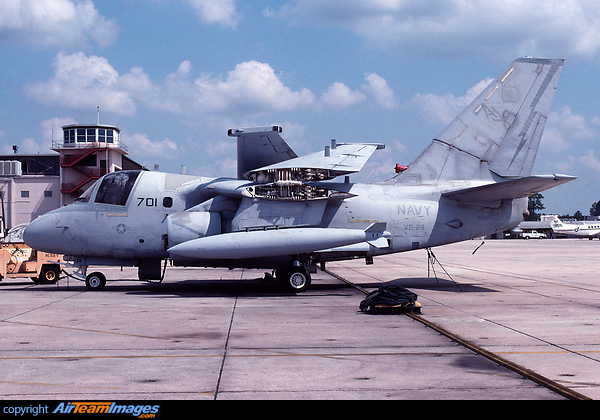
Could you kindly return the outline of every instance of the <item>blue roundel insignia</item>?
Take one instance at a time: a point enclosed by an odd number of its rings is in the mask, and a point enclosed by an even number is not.
[[[121,223],[116,226],[112,228],[118,232],[116,233],[122,234],[126,232],[127,230],[127,228],[125,224]]]

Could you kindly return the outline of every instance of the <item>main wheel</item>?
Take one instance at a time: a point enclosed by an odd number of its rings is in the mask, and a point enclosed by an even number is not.
[[[60,269],[54,266],[49,266],[45,265],[47,266],[43,266],[40,272],[40,275],[37,279],[36,284],[55,284],[59,279],[60,273]]]
[[[300,293],[306,291],[310,287],[311,283],[311,279],[310,275],[306,270],[299,268],[295,268],[288,272],[286,277],[285,286],[291,291],[295,293]]]
[[[87,288],[92,291],[96,291],[101,290],[105,286],[106,282],[106,277],[102,273],[98,272],[93,272],[86,277],[85,283]]]

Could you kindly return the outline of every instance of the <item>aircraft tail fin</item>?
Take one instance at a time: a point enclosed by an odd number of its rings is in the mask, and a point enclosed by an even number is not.
[[[558,216],[559,215],[554,215],[551,222],[551,227],[554,228],[559,229],[563,227],[563,226],[562,222]]]
[[[409,166],[407,170],[403,172],[396,178],[396,182],[425,182],[449,180],[472,179],[488,180],[493,178],[491,172],[502,177],[521,177],[530,175],[564,60],[560,59],[547,59],[519,58],[514,61],[493,81],[432,142]]]

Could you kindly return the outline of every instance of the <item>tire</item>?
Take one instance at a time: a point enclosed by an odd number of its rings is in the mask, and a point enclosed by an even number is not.
[[[55,284],[59,280],[60,274],[60,269],[55,266],[44,265],[40,271],[40,275],[37,279],[36,284]]]
[[[306,270],[299,268],[294,268],[287,273],[285,280],[285,285],[287,289],[294,293],[300,293],[304,292],[310,288],[311,283],[311,279],[310,275]]]
[[[106,277],[102,273],[98,272],[93,272],[86,277],[85,283],[88,290],[93,291],[98,291],[103,289],[106,283]]]

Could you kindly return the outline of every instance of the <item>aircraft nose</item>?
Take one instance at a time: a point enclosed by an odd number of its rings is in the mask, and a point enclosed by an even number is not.
[[[63,226],[57,216],[52,212],[37,218],[26,227],[23,233],[23,240],[31,248],[45,252],[54,253],[64,253],[64,247],[69,241],[65,236],[68,227]]]

